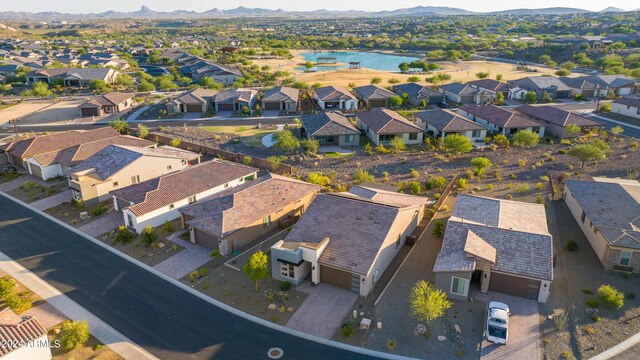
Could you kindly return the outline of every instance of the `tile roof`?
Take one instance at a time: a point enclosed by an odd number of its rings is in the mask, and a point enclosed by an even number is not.
[[[15,322],[8,323],[4,322],[0,324],[0,343],[5,344],[26,344],[41,337],[46,336],[47,332],[35,317],[24,317]],[[19,347],[14,347],[4,345],[0,347],[0,358],[10,353],[15,350],[19,349]],[[5,311],[11,310],[7,309]]]
[[[401,212],[405,209],[413,209],[417,207],[402,207],[380,203],[348,193],[328,193],[318,195],[289,233],[284,240],[285,243],[303,243],[314,244],[322,242],[324,238],[329,238],[329,242],[319,259],[319,263],[347,271],[365,275],[370,272],[384,241],[390,234],[398,220]]]
[[[516,111],[521,113],[549,123],[564,127],[569,125],[586,126],[604,126],[604,124],[589,119],[580,115],[551,106],[534,106],[526,104],[515,108]]]
[[[140,216],[163,207],[198,194],[231,181],[254,174],[259,169],[222,160],[215,159],[210,161],[188,167],[179,171],[113,191],[109,193],[120,199],[134,203],[129,209],[135,216]]]
[[[517,84],[524,82],[529,81],[533,84],[538,88],[542,90],[550,88],[554,88],[560,91],[567,91],[572,89],[558,78],[553,76],[531,76],[521,79],[512,81]]]
[[[610,245],[640,249],[640,182],[633,180],[594,178],[594,181],[566,180],[565,185],[590,220]]]
[[[217,103],[231,103],[235,101],[249,102],[257,95],[257,91],[252,89],[232,89],[228,90],[224,90],[219,92],[215,95],[214,102]]]
[[[381,184],[377,184],[361,183],[363,184],[352,186],[348,191],[348,193],[364,198],[372,200],[378,203],[402,207],[421,206],[433,203],[425,198],[401,193],[398,193],[396,189],[391,186],[389,190],[382,188]]]
[[[480,88],[485,89],[492,91],[508,91],[510,86],[506,83],[491,79],[478,79],[480,80],[469,81],[467,84]]]
[[[397,95],[390,91],[381,87],[374,85],[366,85],[362,86],[353,88],[354,92],[364,98],[370,100],[383,99],[387,99]]]
[[[456,132],[474,130],[486,130],[487,128],[479,124],[465,118],[452,111],[439,109],[437,110],[428,110],[414,113],[414,117],[418,118],[424,122],[434,127],[440,131],[449,132]]]
[[[569,86],[573,88],[580,89],[596,89],[596,84],[592,82],[588,81],[583,77],[573,78],[565,77],[561,77],[560,80]]]
[[[320,191],[322,187],[305,182],[273,174],[268,174],[257,179],[213,195],[196,203],[180,209],[180,213],[194,217],[186,222],[187,224],[221,238],[245,227],[303,198]]]
[[[197,104],[199,105],[204,104],[211,100],[215,96],[217,92],[213,90],[202,88],[198,88],[185,93],[173,100],[173,102],[181,103],[186,104]]]
[[[626,98],[619,98],[613,101],[613,103],[629,106],[634,107],[640,108],[640,99]]]
[[[441,97],[442,94],[434,90],[422,85],[415,83],[409,83],[405,84],[395,85],[394,84],[393,89],[395,93],[401,96],[406,93],[410,97],[414,97],[418,99],[425,99],[431,97]]]
[[[358,135],[360,134],[359,130],[352,125],[346,117],[336,112],[324,112],[315,114],[302,116],[301,121],[303,126],[307,132],[307,136],[326,136],[349,135]]]
[[[115,71],[110,68],[68,68],[58,69],[52,68],[50,69],[44,69],[36,70],[32,71],[27,74],[28,77],[36,75],[50,77],[58,77],[63,78],[72,77],[76,78],[80,80],[103,80],[111,73]]]
[[[318,88],[314,90],[319,100],[324,101],[351,100],[356,100],[356,98],[349,92],[345,89],[340,87],[330,86]]]
[[[369,128],[377,134],[392,134],[413,133],[422,132],[421,128],[412,122],[403,117],[395,111],[384,108],[376,108],[366,111],[357,113],[356,117]]]
[[[112,92],[99,96],[79,106],[82,108],[87,107],[115,106],[119,104],[134,97],[136,95],[133,93]]]
[[[197,159],[200,155],[192,152],[167,146],[156,148],[136,147],[121,145],[109,145],[104,148],[80,163],[69,170],[73,173],[94,169],[97,174],[101,179],[105,180],[121,170],[142,156],[184,159],[182,160],[189,161]]]
[[[12,144],[10,150],[13,154],[21,157],[25,159],[34,155],[69,148],[86,142],[90,142],[113,137],[120,135],[112,128],[108,126],[92,130],[74,130],[38,136],[28,139],[19,141]]]
[[[262,101],[267,102],[298,102],[299,94],[299,90],[294,88],[286,87],[275,87],[264,92],[262,97]]]
[[[576,78],[596,84],[603,89],[614,89],[619,87],[628,86],[633,86],[637,81],[627,76],[621,75],[587,75]]]
[[[516,128],[537,127],[544,126],[544,124],[508,110],[494,105],[485,105],[465,104],[459,108],[461,110],[485,120],[502,128]]]
[[[466,84],[458,83],[451,83],[449,84],[445,84],[440,86],[440,89],[456,94],[461,95],[467,95],[474,94],[478,92],[478,89],[476,89]]]
[[[448,221],[441,249],[434,267],[434,272],[444,272],[471,271],[475,269],[475,258],[466,256],[465,249],[477,251],[479,257],[493,257],[491,248],[495,248],[495,262],[492,267],[493,270],[510,274],[545,280],[553,280],[553,241],[547,227],[546,214],[543,205],[488,198],[468,195],[458,195],[451,217]],[[527,214],[526,219],[521,214]]]

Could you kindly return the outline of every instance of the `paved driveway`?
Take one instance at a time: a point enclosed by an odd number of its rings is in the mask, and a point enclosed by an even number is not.
[[[359,296],[357,293],[323,283],[318,284],[316,287],[311,287],[307,280],[295,288],[309,294],[309,295],[285,326],[299,331],[328,339],[331,339],[336,330],[340,327],[343,320]]]
[[[177,236],[182,232],[177,232],[166,238],[169,240],[185,248],[186,249],[154,266],[155,269],[175,279],[179,279],[185,276],[191,272],[199,268],[211,260],[209,255],[211,250],[203,246],[182,240]]]
[[[496,292],[489,292],[487,295],[476,292],[471,295],[474,299],[482,301],[488,304],[489,301],[497,301],[502,302],[508,305],[510,309],[508,345],[498,346],[483,339],[481,353],[481,360],[538,360],[540,357],[539,338],[539,326],[538,303],[534,300],[524,298]]]
[[[99,236],[113,230],[124,223],[124,221],[122,213],[111,209],[108,214],[94,221],[88,223],[78,228],[81,231],[90,236],[95,237]]]

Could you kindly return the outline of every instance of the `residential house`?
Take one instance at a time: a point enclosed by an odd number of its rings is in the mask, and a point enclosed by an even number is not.
[[[288,87],[275,87],[263,92],[261,100],[261,106],[263,110],[278,110],[289,113],[295,113],[298,111],[299,91],[300,90]]]
[[[135,102],[134,98],[135,94],[133,93],[111,92],[97,97],[79,106],[82,117],[95,116],[99,117],[107,114],[112,114],[119,113],[132,107]]]
[[[452,83],[440,86],[440,90],[446,100],[454,103],[455,104],[468,104],[472,103],[479,104],[483,104],[490,103],[495,97],[495,92],[474,87],[467,84],[457,83]]]
[[[0,343],[4,345],[0,347],[0,358],[4,360],[52,360],[51,345],[48,340],[47,331],[39,322],[36,318],[29,316],[18,316],[10,309],[6,307],[0,313]]]
[[[593,89],[593,97],[604,97],[612,95],[621,96],[635,94],[638,90],[638,83],[635,79],[622,75],[589,75],[572,78],[562,78],[568,85],[571,86],[580,80],[593,85],[589,85],[590,89],[589,90]],[[585,97],[591,93],[588,91]]]
[[[69,186],[72,191],[73,200],[81,200],[88,204],[111,199],[109,192],[121,188],[180,170],[190,165],[200,162],[200,154],[167,146],[156,148],[135,147],[119,145],[109,145],[70,169]]]
[[[301,138],[316,139],[321,145],[330,144],[335,144],[339,146],[354,146],[359,144],[359,139],[360,131],[354,126],[350,122],[346,117],[336,112],[326,112],[309,115],[301,116]]]
[[[473,144],[478,145],[484,144],[484,139],[486,138],[488,129],[481,125],[465,118],[452,111],[444,109],[430,110],[414,113],[414,116],[417,120],[417,124],[428,133],[432,133],[436,137],[441,137],[443,140],[447,135],[455,133],[461,134],[468,138]]]
[[[22,167],[30,173],[45,180],[56,177],[67,175],[68,169],[85,160],[107,146],[112,144],[145,147],[155,147],[157,143],[121,134],[110,127],[103,127],[93,130],[74,130],[39,136],[32,138],[11,143],[6,147],[5,151],[11,164]]]
[[[366,111],[357,113],[356,116],[357,125],[370,140],[376,145],[388,145],[394,137],[399,137],[407,145],[421,144],[423,137],[423,129],[417,125],[403,117],[395,111],[384,108],[376,108]]]
[[[5,76],[14,76],[16,75],[16,71],[18,67],[17,65],[13,64],[7,64],[3,65],[0,65],[0,75]]]
[[[599,178],[594,178],[593,181],[573,180],[565,180],[564,200],[580,228],[583,232],[601,262],[606,269],[626,272],[640,272],[640,182],[634,180]]]
[[[573,96],[580,95],[586,98],[591,98],[595,97],[596,92],[598,89],[598,85],[592,82],[585,79],[585,77],[573,77],[575,78],[567,77],[562,77],[559,79],[572,89],[571,94]]]
[[[530,76],[522,79],[514,80],[509,83],[513,86],[516,86],[527,91],[531,91],[535,92],[538,99],[543,99],[545,92],[550,98],[555,99],[570,98],[572,94],[572,88],[570,87],[557,77],[551,76]]]
[[[640,119],[640,99],[624,98],[620,98],[615,100],[611,103],[611,112],[616,113],[623,115]]]
[[[305,182],[273,174],[268,174],[257,179],[215,194],[196,203],[179,209],[183,227],[189,229],[191,242],[205,246],[219,251],[221,255],[228,255],[234,250],[244,247],[263,236],[268,234],[279,228],[284,228],[292,225],[304,212],[311,202],[320,191],[321,187]]]
[[[544,137],[545,127],[543,123],[537,121],[511,111],[504,108],[493,105],[464,105],[459,109],[459,114],[486,127],[494,134],[499,133],[511,137],[517,132],[523,130],[530,131],[536,133],[540,138]]]
[[[102,80],[109,84],[115,84],[119,72],[110,68],[69,68],[67,69],[51,68],[49,69],[42,69],[30,71],[27,75],[27,83],[32,84],[38,81],[42,81],[51,84],[55,83],[55,79],[60,79],[63,86],[88,87],[93,80]]]
[[[211,109],[213,103],[212,101],[217,92],[213,90],[202,88],[197,88],[181,95],[166,104],[168,114],[186,113],[205,113]]]
[[[553,241],[548,229],[544,205],[489,198],[463,194],[457,196],[452,215],[447,222],[442,245],[433,268],[436,286],[444,291],[449,298],[457,300],[468,300],[472,295],[473,290],[483,293],[495,291],[537,300],[541,303],[546,303],[553,274]]]
[[[392,97],[398,96],[396,94],[388,90],[383,88],[376,85],[366,85],[362,86],[353,88],[353,90],[356,96],[361,102],[365,108],[379,108],[381,107],[388,108],[389,106],[388,100]]]
[[[339,110],[354,111],[358,109],[358,100],[350,93],[345,89],[333,86],[326,86],[314,90],[314,96],[321,109],[328,110],[334,109]]]
[[[252,89],[244,89],[234,89],[219,91],[214,97],[214,105],[215,111],[242,111],[245,106],[247,109],[252,110],[257,101],[257,91]]]
[[[214,194],[256,178],[258,169],[252,167],[217,159],[210,161],[187,167],[181,170],[119,189],[110,192],[113,198],[114,206],[117,211],[122,211],[125,225],[131,230],[140,233],[145,226],[160,227],[165,221],[180,218],[179,209]]]
[[[467,84],[473,88],[486,91],[486,92],[491,93],[497,94],[498,92],[502,93],[505,99],[508,98],[509,94],[510,87],[508,83],[496,80],[490,79],[478,79],[480,80],[469,81]]]
[[[519,113],[544,124],[547,133],[560,138],[564,138],[574,136],[578,136],[581,134],[567,134],[567,127],[573,125],[579,126],[581,129],[590,128],[600,128],[604,127],[604,124],[589,119],[583,116],[574,113],[550,106],[539,106],[523,105],[513,109]]]
[[[440,103],[444,101],[443,94],[437,91],[433,90],[428,87],[421,85],[417,83],[409,83],[405,84],[393,85],[393,91],[399,96],[405,98],[406,93],[406,98],[409,103],[415,106],[420,106],[421,101],[424,100],[427,105],[432,105]]]
[[[319,194],[284,239],[277,242],[271,248],[272,278],[298,285],[311,273],[311,284],[325,283],[350,290],[364,296],[369,294],[423,217],[425,207],[428,202],[427,198],[397,193],[395,189],[386,190],[371,186],[353,186],[348,192]]]

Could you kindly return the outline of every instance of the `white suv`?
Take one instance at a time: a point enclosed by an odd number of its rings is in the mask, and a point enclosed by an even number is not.
[[[487,341],[493,342],[493,343],[506,345],[508,336],[508,323],[510,312],[508,305],[500,302],[490,302],[488,308],[488,312],[487,327],[486,331]]]

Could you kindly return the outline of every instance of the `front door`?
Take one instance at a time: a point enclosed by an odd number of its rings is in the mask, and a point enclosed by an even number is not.
[[[351,291],[358,293],[360,292],[360,275],[358,274],[353,273],[352,275],[351,273]]]

